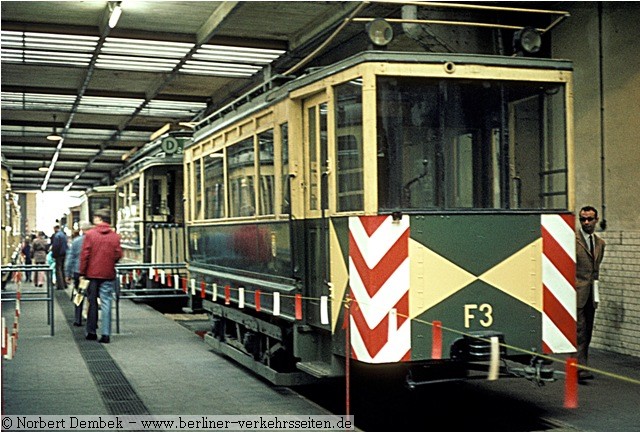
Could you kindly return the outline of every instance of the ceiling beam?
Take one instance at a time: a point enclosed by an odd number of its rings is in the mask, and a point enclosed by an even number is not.
[[[239,2],[225,1],[220,4],[196,33],[196,44],[199,46],[208,42],[218,30],[221,23],[222,23],[239,9]]]

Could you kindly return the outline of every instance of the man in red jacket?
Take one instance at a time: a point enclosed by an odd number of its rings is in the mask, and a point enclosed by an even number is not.
[[[86,326],[86,340],[97,340],[96,332],[98,319],[97,300],[98,293],[100,295],[101,307],[102,336],[98,342],[103,343],[109,343],[111,330],[111,305],[115,287],[116,272],[115,266],[122,256],[122,250],[120,242],[120,237],[110,226],[110,212],[106,210],[97,210],[93,217],[94,228],[87,232],[84,239],[80,256],[79,275],[90,280],[88,291],[89,308]]]

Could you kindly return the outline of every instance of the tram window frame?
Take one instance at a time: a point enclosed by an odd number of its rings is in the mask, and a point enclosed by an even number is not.
[[[221,150],[209,154],[204,157],[204,171],[205,185],[204,190],[205,198],[205,210],[204,219],[221,219],[226,217],[227,212],[226,207],[226,188],[224,172],[224,152]]]
[[[204,215],[203,202],[203,191],[202,180],[203,176],[202,171],[202,164],[203,166],[202,158],[198,158],[193,161],[194,179],[194,219],[198,220],[202,220]]]
[[[257,170],[256,178],[259,179],[257,192],[258,208],[258,216],[271,216],[275,215],[275,200],[276,196],[275,187],[275,158],[276,160],[274,128],[270,128],[257,134],[257,162],[256,166]]]
[[[229,207],[228,214],[230,218],[247,217],[252,217],[256,216],[256,200],[254,183],[256,174],[256,165],[255,136],[252,135],[226,147],[225,160],[227,171],[227,191]],[[243,167],[239,165],[242,158],[247,159],[245,165],[245,175],[240,171]],[[238,157],[238,161],[236,164],[232,159]]]
[[[360,211],[364,210],[364,162],[363,105],[362,82],[361,78],[334,86],[335,144],[336,174],[336,212]]]
[[[281,198],[280,203],[280,213],[284,215],[290,214],[291,210],[291,184],[289,150],[289,126],[287,122],[280,124],[279,128],[280,132],[280,157],[281,189],[279,195]],[[278,192],[276,190],[276,197],[278,196]]]
[[[141,217],[141,208],[140,204],[141,200],[141,194],[143,190],[141,183],[143,177],[142,175],[133,179],[131,183],[130,201],[129,202],[132,217]]]
[[[568,173],[565,107],[565,83],[559,82],[427,78],[379,76],[377,82],[378,156],[378,197],[380,210],[500,210],[505,209],[556,210],[568,208]],[[519,104],[527,99],[533,99],[535,103],[523,106],[523,112],[518,112]],[[514,192],[514,179],[525,177],[518,190]],[[466,156],[460,161],[464,148]]]

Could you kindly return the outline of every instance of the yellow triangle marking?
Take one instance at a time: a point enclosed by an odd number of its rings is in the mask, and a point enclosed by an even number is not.
[[[331,275],[330,279],[333,285],[332,294],[330,301],[331,307],[331,323],[332,333],[335,333],[336,326],[346,289],[348,285],[349,277],[347,265],[333,223],[330,223],[330,261]]]
[[[479,279],[491,285],[524,303],[529,305],[539,311],[541,311],[543,302],[541,286],[542,286],[542,238],[541,237],[515,253],[480,276]]]
[[[409,239],[409,252],[411,273],[409,301],[410,317],[414,318],[460,290],[478,278],[477,277],[414,240]]]

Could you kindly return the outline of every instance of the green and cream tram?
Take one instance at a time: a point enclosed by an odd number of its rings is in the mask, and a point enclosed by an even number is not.
[[[544,368],[535,354],[575,352],[574,215],[572,64],[566,60],[478,55],[367,51],[307,74],[260,95],[229,113],[201,121],[184,153],[188,266],[191,283],[204,290],[203,306],[212,314],[213,326],[206,340],[218,350],[275,382],[294,385],[305,375],[322,378],[344,373],[345,356],[370,365],[401,365],[407,368],[446,366],[463,375],[489,359],[489,337],[499,341],[501,360]],[[434,323],[441,323],[442,337],[435,337]]]

